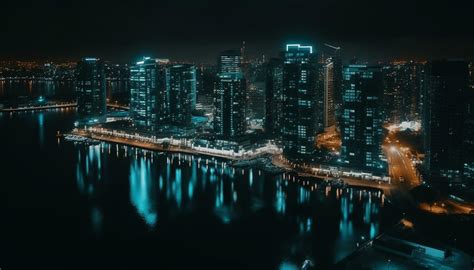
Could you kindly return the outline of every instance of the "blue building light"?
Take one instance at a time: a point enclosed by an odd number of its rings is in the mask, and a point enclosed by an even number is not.
[[[312,55],[313,51],[313,46],[297,44],[287,44],[286,47],[286,51],[288,51],[291,49],[289,48],[294,48],[298,50],[303,49],[309,49],[309,50]]]

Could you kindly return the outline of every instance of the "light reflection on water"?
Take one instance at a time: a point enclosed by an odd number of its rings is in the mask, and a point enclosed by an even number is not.
[[[42,112],[41,111],[38,115],[38,127],[39,133],[38,137],[39,139],[39,143],[41,147],[44,145],[45,130],[44,129],[44,113]]]
[[[325,239],[324,225],[325,219],[338,218],[338,228],[333,244],[334,262],[338,261],[353,252],[358,244],[373,238],[380,232],[379,213],[383,205],[380,192],[349,188],[341,189],[327,187],[289,175],[268,175],[254,168],[241,169],[233,168],[225,161],[187,155],[155,153],[124,146],[103,144],[87,146],[85,151],[79,149],[77,159],[76,174],[77,188],[83,194],[93,197],[98,184],[108,171],[103,169],[102,162],[109,159],[117,159],[129,164],[129,199],[137,214],[149,230],[159,232],[159,223],[171,221],[175,216],[188,214],[203,206],[223,224],[228,224],[247,216],[257,213],[263,209],[272,209],[284,223],[293,224],[296,232],[287,243],[287,256],[283,259],[287,265],[308,257],[312,258],[317,249],[313,247],[322,244],[314,242],[314,238]],[[97,204],[91,210],[91,225],[96,233],[101,233],[104,218]],[[335,217],[325,217],[329,214]]]
[[[140,160],[135,159],[131,161],[130,176],[130,198],[131,202],[137,210],[137,211],[146,223],[146,224],[152,228],[155,226],[158,219],[158,215],[156,205],[156,201],[157,192],[154,191],[156,187],[151,175],[150,160],[146,160],[145,158],[140,158]]]
[[[240,260],[248,249],[246,245],[258,247],[266,258],[276,258],[282,267],[299,267],[307,257],[317,264],[323,260],[337,261],[351,253],[359,244],[372,238],[385,229],[386,224],[381,223],[382,214],[387,215],[380,192],[347,188],[341,189],[326,187],[320,183],[286,174],[278,175],[269,175],[255,168],[233,168],[227,161],[186,155],[156,153],[113,144],[104,144],[85,146],[63,141],[58,145],[55,135],[57,130],[67,130],[72,127],[75,111],[54,112],[9,114],[0,118],[0,125],[26,131],[20,134],[6,137],[5,142],[16,142],[19,136],[24,141],[31,140],[31,133],[38,134],[38,128],[42,123],[44,130],[44,145],[41,146],[40,136],[34,136],[36,147],[4,144],[9,153],[30,153],[34,161],[26,164],[38,164],[30,183],[37,183],[36,174],[41,173],[46,188],[52,182],[55,192],[48,193],[49,188],[43,190],[44,195],[55,199],[61,191],[65,194],[57,199],[60,207],[70,197],[69,203],[63,207],[81,220],[77,225],[83,236],[104,239],[116,239],[117,235],[134,239],[136,234],[151,239],[165,231],[171,238],[187,235],[179,240],[190,239],[186,233],[201,235],[209,245],[204,247],[199,236],[189,241],[199,243],[200,248],[212,252],[215,244],[224,249],[234,248],[234,256]],[[149,247],[154,248],[161,243],[152,241]],[[44,173],[44,168],[59,168]],[[254,257],[247,255],[246,260],[253,261]],[[169,250],[166,243],[162,250]],[[50,155],[51,159],[43,158]]]
[[[54,113],[46,112],[34,114],[20,114],[8,117],[9,121],[16,119],[32,119],[39,128],[38,144],[43,151],[51,151],[50,139],[61,152],[67,151],[67,159],[62,164],[71,164],[71,174],[75,178],[73,183],[78,193],[86,199],[87,223],[95,237],[101,238],[112,230],[110,226],[124,226],[132,219],[141,224],[150,233],[159,234],[163,225],[183,217],[200,218],[201,214],[213,216],[222,226],[234,227],[238,224],[253,222],[251,217],[262,216],[265,211],[271,211],[279,219],[263,225],[270,231],[274,230],[275,237],[282,239],[282,260],[288,265],[299,264],[308,257],[318,261],[318,256],[325,256],[334,261],[338,261],[354,251],[357,245],[374,237],[381,232],[380,217],[383,206],[383,200],[379,192],[332,188],[287,174],[277,175],[269,175],[255,168],[234,168],[227,161],[180,154],[167,154],[150,152],[130,147],[103,143],[96,145],[74,145],[68,141],[57,145],[55,136],[56,129],[47,119]],[[63,182],[69,179],[58,178]],[[126,233],[135,231],[134,227]],[[194,221],[189,221],[191,227]]]

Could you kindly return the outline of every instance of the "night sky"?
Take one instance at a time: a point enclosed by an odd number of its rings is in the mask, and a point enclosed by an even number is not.
[[[309,42],[317,47],[324,43],[329,43],[342,46],[344,50],[343,56],[347,59],[354,57],[369,61],[397,58],[427,59],[445,57],[474,59],[473,1],[403,0],[398,1],[380,0],[357,1],[353,0],[240,0],[231,1],[203,0],[135,1],[89,0],[74,1],[56,0],[39,0],[35,1],[9,1],[2,4],[0,19],[0,59],[18,59],[61,60],[76,59],[84,55],[97,56],[116,61],[130,62],[142,54],[179,60],[213,62],[218,52],[233,47],[239,47],[242,41],[246,40],[248,54],[255,57],[264,54],[268,57],[276,55],[286,42],[294,41]]]

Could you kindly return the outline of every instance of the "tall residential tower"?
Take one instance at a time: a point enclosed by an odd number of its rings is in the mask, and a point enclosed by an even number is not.
[[[83,58],[77,65],[76,84],[76,88],[78,108],[78,113],[81,118],[85,119],[100,118],[106,115],[106,90],[104,70],[104,65],[102,61],[96,58]]]
[[[459,182],[463,181],[463,174],[470,175],[474,162],[472,152],[465,150],[474,150],[474,133],[470,128],[474,127],[473,121],[473,108],[474,104],[472,95],[474,90],[469,88],[469,72],[467,62],[456,60],[444,60],[427,63],[425,82],[423,89],[424,93],[422,127],[425,156],[424,165],[431,180],[446,183]]]
[[[246,109],[246,81],[241,71],[241,57],[239,51],[235,50],[228,50],[220,54],[218,61],[219,68],[217,81],[215,86],[214,101],[214,129],[217,136],[223,139],[231,140],[239,138],[245,134],[247,126],[245,113]]]
[[[320,80],[317,58],[312,46],[296,44],[288,44],[283,54],[282,109],[281,128],[283,149],[285,156],[299,157],[307,157],[313,153],[315,146],[315,134],[323,129],[323,97]]]
[[[340,125],[342,142],[341,153],[341,160],[345,166],[373,172],[385,173],[386,165],[383,160],[382,149],[383,135],[381,103],[383,92],[383,84],[382,69],[378,66],[356,65],[351,65],[343,67],[343,101],[341,121]]]

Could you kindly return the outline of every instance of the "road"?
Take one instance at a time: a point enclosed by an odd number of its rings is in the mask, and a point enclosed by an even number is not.
[[[387,144],[382,147],[388,160],[389,174],[391,177],[392,184],[406,190],[409,190],[421,184],[411,160],[408,156],[409,155],[408,151],[404,151],[400,146],[393,144]]]
[[[389,164],[389,173],[391,177],[394,190],[398,191],[398,196],[407,198],[402,198],[404,201],[409,200],[408,191],[417,186],[421,185],[420,179],[417,175],[416,171],[408,155],[410,155],[407,148],[404,148],[392,143],[393,144],[385,144],[383,148]],[[444,199],[431,203],[419,203],[418,206],[422,210],[437,214],[469,214],[474,212],[474,204],[470,203],[462,203],[449,198]],[[400,177],[403,177],[404,181],[400,181]]]
[[[305,177],[316,177],[316,179],[327,180],[336,178],[335,176],[330,176],[322,174],[316,174],[312,171],[312,167],[300,165],[299,166],[288,164],[288,161],[284,159],[281,155],[274,155],[272,158],[272,163],[276,166],[282,168],[286,170],[295,172],[299,175]],[[381,181],[367,180],[358,178],[342,177],[336,177],[342,180],[350,186],[358,187],[373,188],[379,189],[383,191],[385,196],[389,198],[394,187],[394,186],[387,183]]]

